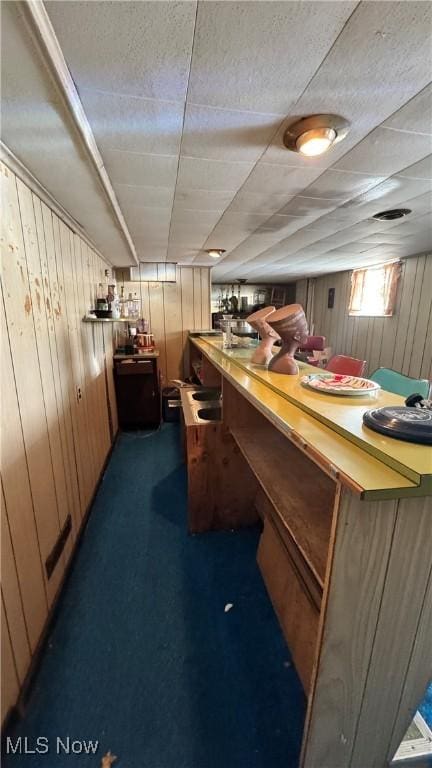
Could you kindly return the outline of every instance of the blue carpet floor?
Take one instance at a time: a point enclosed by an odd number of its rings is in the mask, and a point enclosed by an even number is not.
[[[431,730],[432,728],[432,682],[427,691],[424,699],[419,709],[419,710]]]
[[[177,425],[165,425],[159,433],[121,434],[103,480],[72,573],[66,587],[28,703],[25,718],[12,730],[11,737],[28,736],[30,747],[37,735],[50,738],[49,755],[7,755],[3,768],[63,768],[100,766],[101,757],[110,749],[118,758],[114,768],[294,768],[297,764],[306,702],[256,565],[258,530],[189,536],[186,531],[186,479],[180,451]],[[55,754],[55,738],[69,736],[76,740],[90,739],[100,741],[96,756]],[[223,612],[227,602],[234,605],[228,613]]]

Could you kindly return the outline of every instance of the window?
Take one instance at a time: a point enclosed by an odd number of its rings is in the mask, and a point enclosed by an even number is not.
[[[401,263],[393,261],[370,268],[353,270],[351,280],[351,292],[349,306],[349,315],[360,316],[392,316],[395,305],[398,281],[401,271]]]

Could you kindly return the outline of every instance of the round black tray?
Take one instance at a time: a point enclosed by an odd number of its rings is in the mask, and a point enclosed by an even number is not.
[[[432,410],[402,406],[395,406],[393,407],[384,407],[370,410],[364,413],[363,417],[363,421],[365,425],[375,431],[390,437],[410,442],[432,445]]]

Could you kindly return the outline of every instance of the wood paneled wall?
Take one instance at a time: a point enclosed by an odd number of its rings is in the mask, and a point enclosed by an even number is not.
[[[173,378],[181,378],[189,374],[187,337],[190,330],[211,328],[210,303],[210,269],[205,267],[176,266],[176,283],[149,282],[145,281],[130,282],[128,270],[116,270],[118,289],[123,285],[126,298],[130,292],[141,300],[141,315],[149,321],[151,331],[154,335],[156,344],[160,352],[159,363],[163,385]],[[141,263],[144,279],[146,265]]]
[[[314,333],[325,336],[333,354],[344,354],[367,360],[367,372],[371,373],[380,366],[392,368],[412,377],[432,378],[432,308],[431,296],[432,274],[432,254],[416,256],[403,260],[402,274],[399,283],[395,312],[392,317],[352,317],[348,315],[351,272],[343,272],[326,275],[313,281],[313,301],[312,320],[314,324]],[[335,288],[334,309],[327,308],[328,288]],[[305,281],[298,281],[298,298],[305,296]]]
[[[2,202],[1,327],[1,473],[2,495],[1,513],[2,595],[2,719],[16,700],[60,586],[78,533],[91,500],[117,429],[116,408],[112,375],[113,325],[83,323],[82,318],[93,302],[95,288],[108,265],[5,165],[1,164]],[[72,529],[62,554],[51,576],[47,575],[45,564],[69,515],[72,521]]]

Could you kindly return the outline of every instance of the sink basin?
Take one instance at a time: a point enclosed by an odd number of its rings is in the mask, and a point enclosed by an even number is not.
[[[205,390],[193,393],[192,398],[197,401],[203,401],[207,402],[215,400],[215,401],[220,399],[220,394],[221,394],[219,390]]]
[[[202,408],[198,410],[197,414],[199,419],[207,421],[220,421],[222,416],[222,412],[220,407],[205,407],[207,408]]]

